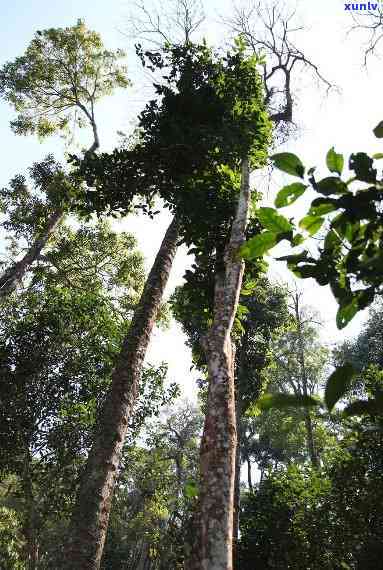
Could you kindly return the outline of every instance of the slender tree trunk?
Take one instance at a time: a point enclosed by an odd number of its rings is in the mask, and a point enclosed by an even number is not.
[[[22,280],[32,263],[36,260],[47,243],[50,237],[54,232],[60,223],[64,216],[63,210],[59,209],[52,213],[48,220],[45,232],[36,239],[22,259],[11,266],[0,276],[0,298],[8,295],[17,288],[18,283]]]
[[[294,297],[294,306],[298,337],[298,347],[299,351],[298,355],[300,367],[303,392],[303,396],[308,396],[308,386],[307,375],[304,351],[303,335],[301,318],[299,310],[299,295],[297,291]],[[306,438],[308,451],[313,467],[318,468],[319,466],[319,460],[314,441],[314,437],[312,421],[310,412],[308,408],[304,408],[304,417],[306,432]]]
[[[251,462],[249,457],[248,455],[246,459],[247,463],[247,470],[248,486],[251,493],[253,490],[252,477],[252,473]]]
[[[178,221],[174,218],[167,231],[148,277],[140,302],[134,314],[130,328],[124,342],[112,376],[112,384],[102,410],[94,443],[89,455],[86,467],[82,479],[64,553],[62,568],[74,570],[95,570],[99,568],[106,535],[111,504],[120,461],[121,453],[134,404],[137,398],[142,367],[160,303],[166,286],[176,251],[179,232]]]
[[[249,179],[249,166],[247,158],[242,160],[242,181],[236,216],[233,222],[229,244],[225,253],[224,270],[216,274],[213,324],[204,342],[208,366],[209,388],[207,410],[201,446],[200,468],[201,477],[197,541],[199,547],[194,549],[190,568],[201,570],[233,570],[232,551],[233,517],[236,445],[237,440],[235,410],[234,379],[234,347],[230,337],[238,303],[245,263],[238,256],[238,249],[244,241],[250,200]]]
[[[27,448],[24,459],[24,466],[22,478],[22,485],[26,509],[25,519],[23,527],[23,534],[26,542],[25,551],[28,570],[37,570],[39,561],[39,549],[37,517],[33,489],[33,485],[31,473],[31,458],[29,450]]]

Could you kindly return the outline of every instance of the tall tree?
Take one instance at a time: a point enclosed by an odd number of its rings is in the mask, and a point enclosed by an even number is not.
[[[102,97],[112,93],[116,87],[125,87],[129,84],[125,67],[120,65],[118,60],[125,56],[122,51],[113,52],[104,48],[99,34],[88,30],[81,20],[76,25],[68,28],[53,28],[37,32],[24,54],[13,61],[5,64],[0,71],[0,96],[12,105],[18,114],[17,118],[11,122],[11,128],[18,135],[36,134],[41,138],[57,133],[73,136],[75,127],[92,127],[93,141],[86,153],[94,153],[100,145],[95,116],[95,104]],[[62,220],[67,208],[66,200],[68,196],[64,194],[61,199],[58,194],[53,210],[47,214],[44,225],[37,227],[28,247],[27,253],[18,261],[11,264],[0,277],[0,296],[8,295],[23,277],[31,264],[35,261]],[[55,185],[59,181],[52,179],[50,184]]]
[[[235,287],[240,286],[241,263],[231,257],[238,246],[239,234],[245,229],[249,198],[246,182],[248,159],[255,168],[264,162],[266,154],[265,150],[269,136],[269,125],[262,104],[262,86],[256,71],[257,58],[245,58],[244,45],[240,42],[226,57],[216,56],[206,45],[198,46],[192,44],[166,47],[165,56],[157,52],[145,52],[138,45],[138,52],[144,64],[154,68],[165,68],[164,84],[156,83],[157,93],[163,96],[161,102],[151,101],[139,119],[142,130],[141,140],[134,149],[115,152],[111,155],[90,156],[87,161],[80,161],[80,170],[90,185],[97,188],[97,192],[89,193],[85,208],[100,211],[126,211],[135,193],[142,196],[150,203],[156,190],[168,206],[179,218],[183,242],[213,255],[218,251],[217,264],[224,264],[223,253],[230,240],[231,225],[236,217],[236,201],[242,195],[237,223],[233,227],[233,239],[227,262],[231,268],[224,280],[231,290],[233,309],[237,306]],[[106,511],[96,510],[95,506],[85,508],[85,504],[95,504],[95,493],[83,493],[84,507],[80,511],[87,512],[93,509],[93,529],[102,524],[102,531],[93,533],[93,540],[97,547],[82,548],[83,553],[88,550],[88,568],[97,567],[107,517]],[[104,454],[104,484],[112,494],[112,486],[108,486],[108,480],[115,480],[110,470],[110,462]],[[243,178],[241,195],[239,166],[243,157]],[[81,539],[89,544],[92,539],[89,533],[85,535],[86,524]],[[74,538],[78,545],[76,552],[78,557],[81,542],[76,531]],[[131,385],[126,384],[124,389],[130,394]],[[230,330],[231,317],[225,316]],[[99,516],[102,511],[105,516],[101,524]],[[207,212],[203,219],[200,215],[201,210]],[[219,507],[225,509],[222,499]],[[186,107],[190,113],[183,113]]]
[[[259,396],[264,382],[263,373],[269,364],[271,341],[277,330],[288,319],[288,314],[285,291],[281,288],[270,284],[262,272],[262,264],[256,264],[246,269],[232,337],[235,344],[235,390],[238,442],[236,455],[234,513],[233,534],[234,541],[238,540],[238,525],[240,501],[240,474],[242,461],[247,462],[251,476],[250,460],[252,455],[249,451],[249,420],[245,416]],[[172,301],[172,308],[175,315],[182,325],[193,352],[193,360],[198,369],[207,377],[206,360],[201,343],[207,332],[212,317],[214,293],[214,277],[211,259],[203,260],[198,256],[198,265],[192,273],[188,271],[186,283],[175,291]],[[205,378],[203,383],[205,400],[207,378]]]
[[[99,568],[107,530],[112,498],[118,472],[122,449],[135,403],[138,396],[143,364],[153,327],[169,276],[179,237],[179,224],[176,217],[169,226],[148,277],[137,308],[135,312],[128,332],[125,337],[112,374],[112,383],[99,418],[96,435],[82,477],[80,487],[65,549],[65,557],[61,564],[63,568]]]

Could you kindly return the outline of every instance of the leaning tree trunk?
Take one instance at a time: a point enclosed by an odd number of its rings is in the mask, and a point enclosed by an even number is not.
[[[64,549],[64,559],[60,568],[75,570],[95,570],[99,568],[108,525],[111,504],[123,446],[132,411],[137,398],[142,367],[151,334],[176,252],[179,232],[178,220],[174,218],[167,231],[148,277],[139,303],[135,311],[129,331],[125,339],[115,368],[112,375],[112,383],[101,413],[97,432],[80,485],[77,501],[70,526],[67,543]]]
[[[44,232],[37,237],[23,258],[4,271],[0,278],[0,299],[7,296],[15,290],[26,274],[33,262],[37,260],[43,249],[52,235],[63,220],[65,216],[65,212],[62,208],[58,208],[49,216]],[[85,156],[95,152],[99,147],[99,139],[97,131],[97,127],[93,116],[89,117],[88,113],[85,111],[90,120],[94,136],[94,140],[89,149],[85,152]]]
[[[244,241],[250,200],[249,177],[249,163],[246,157],[242,162],[242,180],[236,215],[232,227],[230,239],[225,255],[223,272],[216,273],[213,324],[205,339],[204,344],[208,366],[209,387],[207,409],[200,454],[200,472],[201,477],[198,516],[197,544],[193,551],[193,558],[189,567],[197,570],[233,570],[232,557],[233,515],[236,448],[237,439],[235,409],[234,380],[234,348],[231,338],[231,332],[238,304],[244,269],[244,264],[238,255],[238,250]]]
[[[63,210],[59,209],[52,213],[48,220],[46,228],[43,234],[36,238],[36,239],[22,259],[11,266],[0,276],[0,298],[8,295],[17,288],[18,285],[27,272],[32,263],[36,260],[47,243],[50,237],[54,232],[60,223],[64,216]]]

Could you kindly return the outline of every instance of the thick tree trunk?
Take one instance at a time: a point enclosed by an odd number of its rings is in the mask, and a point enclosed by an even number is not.
[[[36,260],[61,221],[64,215],[63,211],[60,209],[52,213],[48,220],[46,229],[44,233],[36,239],[22,259],[11,266],[0,276],[0,298],[8,295],[17,288],[17,286],[22,280],[32,263]]]
[[[201,446],[201,456],[200,463],[201,477],[197,541],[199,546],[194,551],[190,568],[201,570],[233,570],[232,551],[233,517],[236,445],[237,441],[235,410],[234,379],[234,347],[230,337],[238,303],[245,263],[238,257],[238,248],[244,243],[250,197],[248,159],[243,159],[242,164],[242,180],[236,215],[232,228],[230,239],[225,255],[223,272],[216,274],[213,324],[204,342],[208,366],[209,388],[207,410]]]
[[[158,310],[170,272],[176,251],[179,231],[178,222],[175,218],[168,228],[147,280],[140,302],[136,310],[128,333],[124,341],[116,366],[112,375],[112,383],[101,414],[94,443],[89,455],[86,467],[82,479],[75,509],[69,531],[62,568],[74,570],[95,570],[99,569],[107,529],[111,503],[120,461],[121,453],[133,407],[138,395],[139,383],[143,363]]]
[[[237,560],[237,548],[239,536],[239,521],[240,499],[240,484],[241,462],[241,455],[240,432],[240,415],[238,398],[236,404],[237,434],[237,441],[235,459],[235,470],[234,493],[233,520],[233,568],[237,568],[236,558]]]

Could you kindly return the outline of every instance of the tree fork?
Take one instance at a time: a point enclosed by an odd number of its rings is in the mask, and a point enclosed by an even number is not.
[[[123,446],[129,422],[138,393],[140,376],[151,334],[169,276],[176,251],[179,234],[179,222],[175,217],[167,230],[148,277],[139,303],[135,311],[129,331],[125,339],[114,370],[112,374],[112,383],[101,413],[93,446],[89,453],[87,463],[81,481],[77,500],[69,530],[67,542],[64,548],[64,559],[60,568],[67,570],[98,570],[100,566],[114,490]]]

